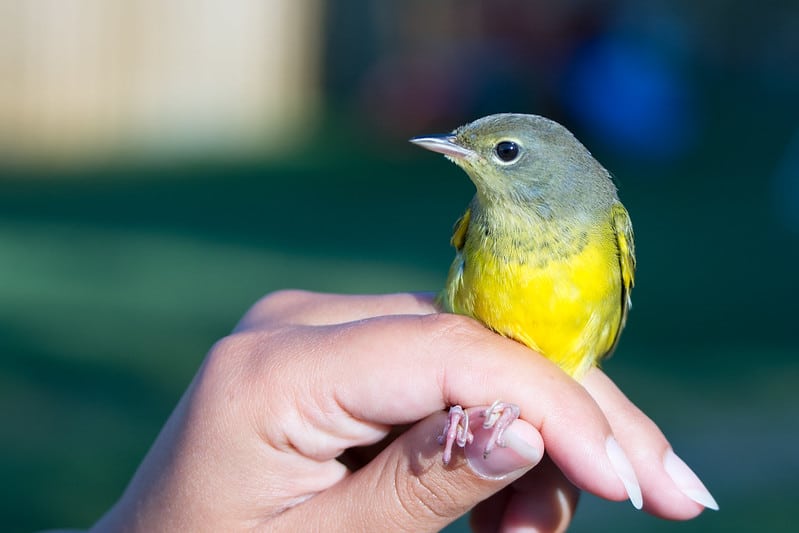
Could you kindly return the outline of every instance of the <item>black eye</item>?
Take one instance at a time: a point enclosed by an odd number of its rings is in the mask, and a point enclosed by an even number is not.
[[[519,148],[517,144],[511,141],[503,141],[496,144],[495,151],[500,160],[506,162],[510,162],[514,160],[518,157],[519,153]]]

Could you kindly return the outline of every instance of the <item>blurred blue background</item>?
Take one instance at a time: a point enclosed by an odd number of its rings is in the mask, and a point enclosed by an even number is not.
[[[573,527],[577,531],[794,531],[799,481],[799,363],[796,328],[799,228],[799,7],[796,2],[534,1],[233,0],[221,3],[102,0],[0,0],[0,480],[0,522],[6,531],[89,526],[116,500],[212,343],[230,330],[248,306],[267,291],[289,287],[341,292],[438,290],[451,260],[449,231],[474,191],[459,169],[406,143],[411,135],[445,131],[490,112],[511,111],[548,115],[569,127],[613,174],[635,225],[639,263],[633,310],[620,349],[604,367],[628,395],[660,424],[678,452],[702,477],[722,507],[688,523],[663,522],[621,504],[583,496]]]

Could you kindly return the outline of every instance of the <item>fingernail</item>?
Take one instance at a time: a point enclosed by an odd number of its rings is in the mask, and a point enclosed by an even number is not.
[[[719,507],[716,501],[698,477],[683,460],[676,455],[670,448],[666,453],[663,460],[664,469],[668,474],[679,490],[689,498],[699,504],[711,510],[718,511]]]
[[[606,451],[615,472],[623,484],[630,500],[633,506],[638,510],[642,509],[643,504],[641,490],[639,485],[633,468],[629,460],[614,436],[609,436],[606,442]]]
[[[479,476],[490,479],[501,479],[514,473],[528,470],[538,464],[543,456],[543,450],[535,444],[535,438],[531,431],[536,431],[532,426],[521,421],[516,421],[505,430],[503,437],[504,446],[495,447],[486,457],[483,452],[486,440],[490,437],[491,431],[475,428],[475,441],[465,448],[467,461],[474,472]]]
[[[543,457],[543,451],[538,447],[534,445],[517,432],[512,424],[503,434],[503,439],[506,447],[512,450],[527,461],[532,465],[538,464]]]

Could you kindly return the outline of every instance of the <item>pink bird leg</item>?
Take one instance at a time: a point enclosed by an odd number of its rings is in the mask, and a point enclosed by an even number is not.
[[[520,409],[515,404],[505,403],[498,400],[480,414],[484,419],[482,427],[486,429],[493,429],[482,455],[485,459],[496,446],[504,447],[503,433],[508,426],[519,417]],[[463,448],[474,440],[474,436],[469,426],[469,413],[458,404],[450,408],[446,425],[442,433],[438,438],[438,443],[444,445],[443,464],[449,464],[452,456],[452,450],[454,443]]]

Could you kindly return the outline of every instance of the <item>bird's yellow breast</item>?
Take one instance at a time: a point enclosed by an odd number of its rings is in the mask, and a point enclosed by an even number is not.
[[[622,281],[616,237],[610,221],[572,234],[580,237],[569,238],[561,234],[540,234],[520,247],[519,240],[508,235],[492,234],[490,244],[482,231],[473,225],[462,236],[462,246],[453,264],[442,300],[448,310],[474,317],[498,333],[521,342],[547,356],[569,374],[579,379],[596,362],[612,349],[622,324]]]

